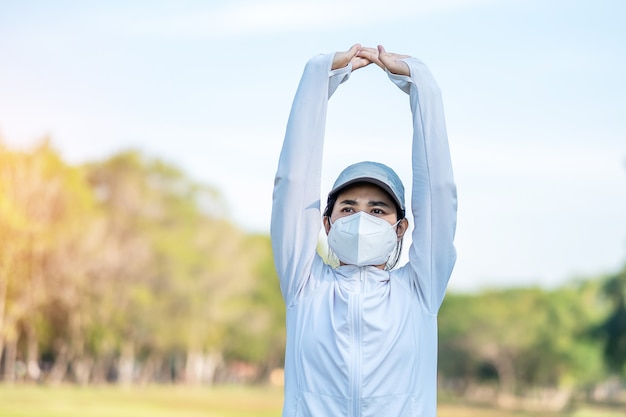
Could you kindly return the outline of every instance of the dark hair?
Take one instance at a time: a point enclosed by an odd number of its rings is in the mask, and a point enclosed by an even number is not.
[[[332,211],[339,195],[341,193],[347,190],[356,186],[367,184],[368,186],[373,184],[368,182],[365,181],[353,183],[345,187],[335,191],[333,194],[329,194],[327,199],[327,203],[326,207],[323,212],[323,216],[328,217],[332,214]],[[405,219],[405,210],[398,206],[394,199],[387,191],[380,187],[379,188],[386,193],[390,200],[394,202],[394,207],[396,208],[397,220]]]
[[[357,182],[359,183],[354,183],[344,188],[337,190],[332,194],[328,194],[327,204],[323,212],[323,216],[330,218],[335,204],[340,193],[354,186],[365,184],[371,184],[366,182]],[[391,270],[396,266],[401,254],[403,245],[403,238],[401,238],[395,248],[394,251],[385,265],[385,270]],[[405,218],[405,211],[396,204],[394,199],[389,196],[394,203],[396,209],[397,221],[401,220]],[[389,194],[384,190],[383,190],[388,196]]]

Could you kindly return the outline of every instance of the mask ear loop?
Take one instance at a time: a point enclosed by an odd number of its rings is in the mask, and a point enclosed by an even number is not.
[[[339,265],[339,260],[338,258],[330,246],[330,245],[327,241],[327,249],[326,262],[330,265],[334,267],[338,267]],[[332,229],[333,223],[331,220],[331,215],[326,215],[328,216],[324,216],[327,218],[330,225],[330,229],[331,227]]]
[[[391,226],[395,231],[397,236],[398,231],[397,228],[399,225],[399,223],[404,219],[400,219],[395,223]]]
[[[396,263],[398,259],[401,251],[402,251],[402,238],[398,238],[396,242],[396,246],[385,264],[384,270],[389,271],[395,267],[395,263],[391,268],[389,265],[389,260],[393,258],[396,258]],[[397,235],[397,227],[401,221],[405,219],[405,217],[404,217],[400,219],[391,227],[394,227]]]

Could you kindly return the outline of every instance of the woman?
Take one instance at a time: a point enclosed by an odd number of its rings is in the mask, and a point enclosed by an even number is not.
[[[437,316],[456,257],[453,244],[456,222],[456,196],[440,92],[427,68],[419,59],[386,52],[384,48],[363,48],[357,44],[347,51],[313,57],[306,66],[293,103],[275,180],[271,232],[276,267],[287,308],[287,338],[285,362],[285,395],[283,416],[337,417],[342,416],[436,416]],[[414,224],[408,264],[394,269],[408,224],[405,214],[404,186],[392,169],[382,164],[363,162],[348,167],[341,173],[330,192],[322,221],[328,236],[329,246],[341,262],[337,268],[326,265],[316,251],[320,226],[320,186],[323,142],[328,99],[352,72],[371,63],[378,65],[398,87],[409,95],[413,119],[412,165],[413,169],[411,205]]]

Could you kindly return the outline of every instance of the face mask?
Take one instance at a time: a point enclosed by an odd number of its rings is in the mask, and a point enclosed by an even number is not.
[[[328,236],[328,242],[331,249],[336,254],[340,261],[346,264],[361,266],[370,265],[380,265],[386,263],[397,244],[398,238],[394,228],[399,222],[393,225],[381,218],[376,217],[363,212],[358,213],[337,219],[331,226]]]

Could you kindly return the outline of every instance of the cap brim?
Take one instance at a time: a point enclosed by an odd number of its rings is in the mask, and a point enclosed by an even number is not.
[[[402,203],[396,198],[395,194],[392,190],[387,184],[380,180],[374,178],[368,177],[361,177],[352,179],[342,184],[329,192],[328,199],[334,197],[344,190],[348,187],[357,183],[368,183],[373,184],[379,187],[385,191],[389,195],[396,205],[398,209],[404,213],[404,209],[402,207]]]

